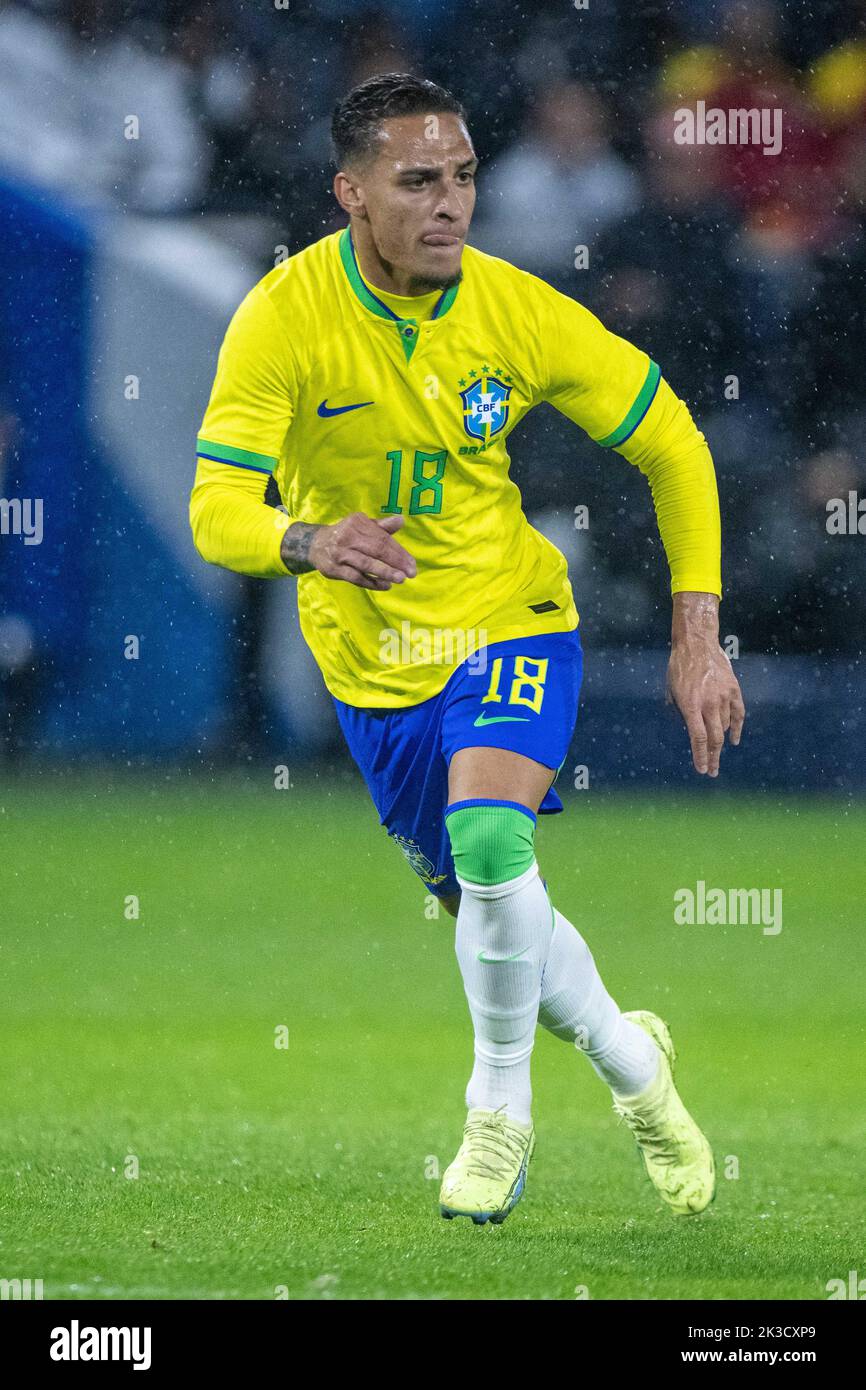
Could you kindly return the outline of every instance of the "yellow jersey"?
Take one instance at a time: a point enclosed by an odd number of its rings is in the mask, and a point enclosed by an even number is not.
[[[287,574],[279,555],[283,530],[294,521],[332,525],[353,511],[406,518],[395,538],[415,557],[418,575],[385,591],[368,590],[312,572],[298,575],[300,625],[332,695],[355,706],[394,707],[416,704],[439,693],[457,664],[487,642],[572,629],[578,621],[565,559],[554,545],[529,524],[509,471],[508,436],[529,409],[546,400],[607,449],[620,449],[649,475],[675,588],[720,592],[718,507],[711,459],[703,438],[646,353],[610,332],[584,307],[532,275],[467,245],[459,285],[415,299],[386,294],[363,279],[349,228],[314,243],[269,272],[242,301],[227,330],[200,435],[191,517],[196,542],[204,558],[263,578]],[[288,515],[263,506],[268,474],[275,478]]]

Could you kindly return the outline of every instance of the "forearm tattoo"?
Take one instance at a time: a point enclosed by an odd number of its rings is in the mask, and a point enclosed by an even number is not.
[[[319,528],[317,525],[297,522],[288,527],[284,534],[281,544],[281,558],[288,572],[298,574],[312,571],[316,567],[309,561],[309,554],[313,539]]]

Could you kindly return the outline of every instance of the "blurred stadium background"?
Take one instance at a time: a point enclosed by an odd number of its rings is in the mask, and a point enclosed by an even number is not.
[[[717,460],[725,525],[723,635],[732,638],[751,716],[742,753],[725,758],[725,779],[766,788],[862,788],[866,761],[852,754],[863,733],[859,655],[866,612],[866,544],[862,536],[827,534],[827,501],[863,489],[866,404],[866,3],[814,0],[806,7],[777,0],[681,0],[676,4],[609,4],[582,11],[561,1],[435,0],[197,3],[181,0],[6,0],[0,13],[0,496],[44,500],[43,543],[0,536],[0,706],[6,767],[45,752],[62,761],[250,763],[278,751],[295,766],[343,756],[330,704],[296,626],[294,585],[260,583],[208,569],[192,549],[186,512],[194,443],[224,326],[242,295],[277,260],[343,223],[329,186],[327,120],[335,97],[374,71],[412,69],[446,83],[465,101],[482,166],[473,242],[555,282],[649,352],[693,409]],[[666,575],[645,481],[621,460],[602,455],[568,422],[544,406],[510,440],[528,515],[567,552],[589,656],[576,758],[599,784],[689,780],[686,743],[660,700],[669,617]],[[784,109],[784,148],[776,158],[753,148],[676,146],[672,111],[699,98],[709,105]],[[589,529],[575,528],[575,507],[588,507]],[[588,247],[588,267],[575,269],[575,247]],[[127,636],[139,638],[138,659],[125,658]]]

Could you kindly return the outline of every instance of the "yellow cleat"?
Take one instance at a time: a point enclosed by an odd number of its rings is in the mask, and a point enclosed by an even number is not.
[[[614,1110],[625,1122],[635,1136],[648,1176],[659,1194],[676,1215],[691,1215],[703,1211],[715,1196],[715,1169],[712,1151],[707,1140],[684,1106],[674,1085],[673,1072],[676,1054],[668,1027],[657,1015],[647,1011],[634,1011],[623,1015],[653,1037],[661,1052],[658,1074],[648,1088],[638,1096],[614,1099]]]
[[[469,1110],[461,1146],[454,1160],[444,1174],[440,1194],[440,1210],[443,1217],[468,1216],[477,1224],[501,1224],[520,1198],[525,1186],[527,1168],[535,1146],[534,1127],[510,1120],[501,1112],[475,1108]]]

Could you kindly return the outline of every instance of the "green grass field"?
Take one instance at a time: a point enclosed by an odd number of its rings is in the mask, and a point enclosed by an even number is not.
[[[243,781],[191,782],[157,772],[123,782],[66,779],[7,785],[0,795],[2,845],[1,1278],[43,1278],[46,1298],[273,1298],[281,1285],[291,1298],[573,1299],[580,1287],[593,1299],[825,1299],[827,1280],[866,1270],[866,1195],[862,1178],[865,937],[858,889],[866,811],[827,801],[621,799],[575,792],[564,816],[542,820],[536,845],[556,903],[585,933],[622,1007],[656,1008],[670,1023],[680,1053],[680,1090],[713,1141],[721,1174],[716,1204],[692,1221],[670,1217],[647,1184],[631,1139],[612,1116],[608,1093],[581,1055],[542,1033],[533,1060],[538,1147],[524,1199],[501,1229],[440,1220],[435,1179],[459,1145],[472,1040],[453,949],[453,921],[425,917],[423,889],[379,826],[358,779],[299,783],[283,793]],[[783,888],[784,929],[769,937],[757,926],[674,926],[673,892],[702,878],[710,885]],[[123,904],[137,894],[141,918],[127,921]],[[288,1048],[274,1047],[279,1026],[288,1027]]]

